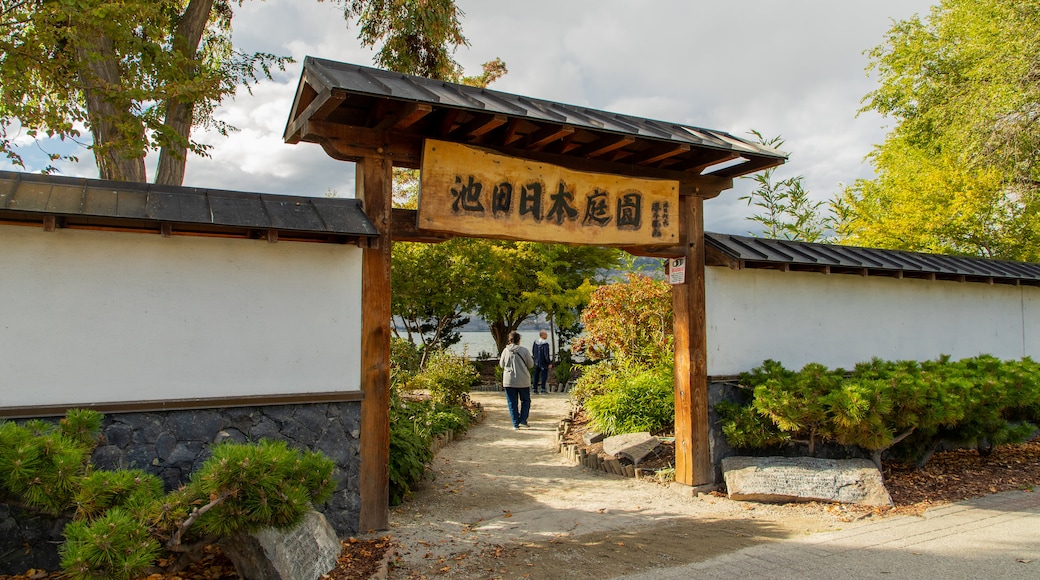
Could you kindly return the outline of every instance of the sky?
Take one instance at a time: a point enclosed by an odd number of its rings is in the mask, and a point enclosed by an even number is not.
[[[867,74],[867,51],[880,44],[895,21],[928,14],[931,0],[731,0],[724,2],[690,0],[456,0],[463,13],[462,26],[470,44],[454,55],[468,74],[479,74],[481,63],[499,56],[510,72],[492,85],[493,89],[541,99],[718,130],[749,139],[752,128],[769,137],[782,136],[789,161],[774,173],[778,179],[799,175],[813,199],[828,200],[845,185],[873,175],[865,156],[883,139],[892,122],[871,112],[859,113],[863,97],[877,86]],[[198,131],[194,137],[213,146],[210,158],[189,157],[184,185],[283,194],[354,196],[354,165],[329,158],[316,143],[284,144],[282,137],[305,55],[371,66],[374,50],[359,46],[356,24],[345,20],[336,2],[307,0],[252,0],[237,8],[233,22],[235,45],[241,50],[267,52],[295,58],[296,63],[223,104],[215,114],[240,130],[229,137]],[[737,235],[757,230],[746,201],[737,199],[752,190],[751,180],[737,179],[734,188],[705,203],[706,230]],[[59,163],[60,174],[95,178],[98,174],[89,151],[81,151],[79,164]],[[45,164],[38,155],[27,155],[29,170],[40,170]],[[157,160],[151,155],[147,161],[150,178]]]

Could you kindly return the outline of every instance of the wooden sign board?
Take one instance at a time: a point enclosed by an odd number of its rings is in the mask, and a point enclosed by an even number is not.
[[[576,171],[549,164],[507,156],[476,147],[427,139],[424,145],[418,215],[418,228],[467,236],[606,246],[635,246],[674,245],[678,243],[678,181],[649,179]]]

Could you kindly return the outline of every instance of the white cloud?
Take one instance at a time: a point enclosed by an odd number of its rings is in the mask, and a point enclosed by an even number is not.
[[[880,43],[893,21],[928,12],[929,0],[877,0],[870,2],[744,0],[719,3],[700,0],[525,0],[459,0],[465,32],[472,44],[455,55],[469,73],[478,72],[481,63],[500,56],[511,71],[492,88],[522,95],[726,131],[745,138],[752,127],[768,136],[783,135],[791,161],[777,172],[779,176],[803,175],[811,195],[820,200],[837,191],[838,185],[871,175],[862,158],[884,137],[883,120],[871,113],[855,117],[862,97],[874,87],[865,73],[865,51]],[[242,130],[228,137],[200,133],[195,136],[214,146],[211,159],[189,158],[186,183],[194,186],[317,195],[334,188],[341,196],[353,195],[353,164],[332,160],[315,144],[284,145],[281,139],[305,55],[371,66],[373,50],[359,46],[356,24],[345,21],[338,3],[307,0],[250,1],[235,9],[235,42],[242,51],[262,51],[294,57],[296,64],[221,106],[217,116]],[[705,204],[706,229],[744,234],[755,225],[744,219],[753,211],[737,199],[751,188],[747,180],[736,180],[734,189]],[[75,175],[96,175],[92,159],[85,155],[77,166],[61,165],[63,172]]]

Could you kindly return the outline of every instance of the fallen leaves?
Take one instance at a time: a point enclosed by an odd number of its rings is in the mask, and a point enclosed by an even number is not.
[[[1027,443],[995,447],[989,456],[981,456],[976,450],[962,449],[936,453],[923,468],[915,470],[909,466],[893,465],[886,469],[885,484],[896,506],[912,506],[916,504],[932,505],[939,502],[953,502],[1005,491],[1028,490],[1040,485],[1040,440]]]

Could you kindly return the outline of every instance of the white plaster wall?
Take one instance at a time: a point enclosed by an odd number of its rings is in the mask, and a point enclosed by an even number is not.
[[[1034,287],[844,275],[710,267],[706,271],[708,374],[727,375],[748,371],[770,357],[795,370],[812,361],[830,366],[847,368],[871,358],[929,360],[946,353],[957,359],[985,353],[1006,359],[1017,359],[1027,355],[1040,359],[1040,288]]]
[[[250,240],[68,230],[46,232],[34,227],[0,226],[0,406],[67,404],[349,391],[360,389],[361,250],[354,246]]]

